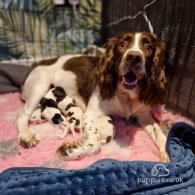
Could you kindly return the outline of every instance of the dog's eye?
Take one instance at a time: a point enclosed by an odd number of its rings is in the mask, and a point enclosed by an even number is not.
[[[146,45],[145,48],[147,51],[147,52],[151,53],[152,51],[152,47],[150,45]]]
[[[118,47],[120,49],[124,48],[126,44],[124,41],[120,43]]]

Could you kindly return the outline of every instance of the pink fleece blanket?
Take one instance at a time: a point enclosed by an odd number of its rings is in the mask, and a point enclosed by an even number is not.
[[[58,129],[55,128],[47,122],[35,125],[31,124],[31,128],[37,136],[41,140],[36,147],[29,149],[25,149],[18,144],[18,133],[15,124],[15,120],[19,112],[23,106],[23,103],[21,102],[19,93],[8,93],[10,94],[0,95],[0,166],[0,172],[11,167],[38,167],[36,166],[68,169],[77,169],[84,168],[101,159],[108,158],[112,158],[117,160],[126,161],[140,160],[149,161],[160,161],[160,158],[158,150],[145,132],[141,128],[130,125],[126,126],[122,120],[118,119],[114,121],[117,130],[115,138],[109,143],[102,146],[101,151],[97,154],[78,160],[66,161],[57,155],[55,151],[64,141],[57,136]],[[157,107],[153,109],[154,115],[164,129],[167,130],[174,122],[183,121],[190,123],[192,122],[178,115],[174,115],[164,109],[164,107]]]

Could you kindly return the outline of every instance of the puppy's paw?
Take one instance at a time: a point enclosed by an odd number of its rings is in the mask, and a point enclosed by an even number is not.
[[[54,125],[56,126],[60,129],[59,130],[56,134],[58,137],[62,139],[62,138],[66,137],[66,136],[69,132],[70,128],[70,124],[68,123],[64,123],[62,124]]]
[[[25,148],[30,148],[36,146],[36,145],[38,142],[38,141],[33,134],[24,134],[20,136],[19,144]]]
[[[79,119],[77,120],[73,121],[75,122],[70,123],[70,127],[69,127],[71,132],[74,138],[75,136],[76,138],[76,130],[80,130],[78,131],[82,132],[82,129],[81,124]]]
[[[160,151],[161,158],[162,162],[169,163],[170,161],[170,159],[168,155],[165,151]]]
[[[38,108],[32,113],[30,120],[31,123],[35,124],[39,124],[44,122],[45,120],[46,119],[42,118],[41,114],[41,110],[42,109]]]
[[[71,160],[78,159],[91,155],[97,153],[100,149],[101,145],[100,142],[93,143],[89,142],[85,143],[86,142],[82,140],[78,140],[80,141],[70,142],[71,143],[66,142],[56,150],[57,154],[67,160]]]

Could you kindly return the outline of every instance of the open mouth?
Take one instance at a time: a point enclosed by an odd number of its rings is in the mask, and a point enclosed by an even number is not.
[[[126,89],[131,89],[135,88],[137,83],[138,79],[136,75],[133,71],[129,71],[129,72],[122,76],[122,80],[123,84]]]

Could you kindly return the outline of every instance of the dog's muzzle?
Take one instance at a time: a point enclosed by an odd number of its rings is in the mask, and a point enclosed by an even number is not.
[[[123,61],[123,66],[124,72],[121,77],[122,82],[125,88],[127,89],[131,89],[135,88],[139,79],[142,79],[145,73],[145,69],[144,60],[142,54],[136,51],[132,51],[127,53],[124,60]]]

